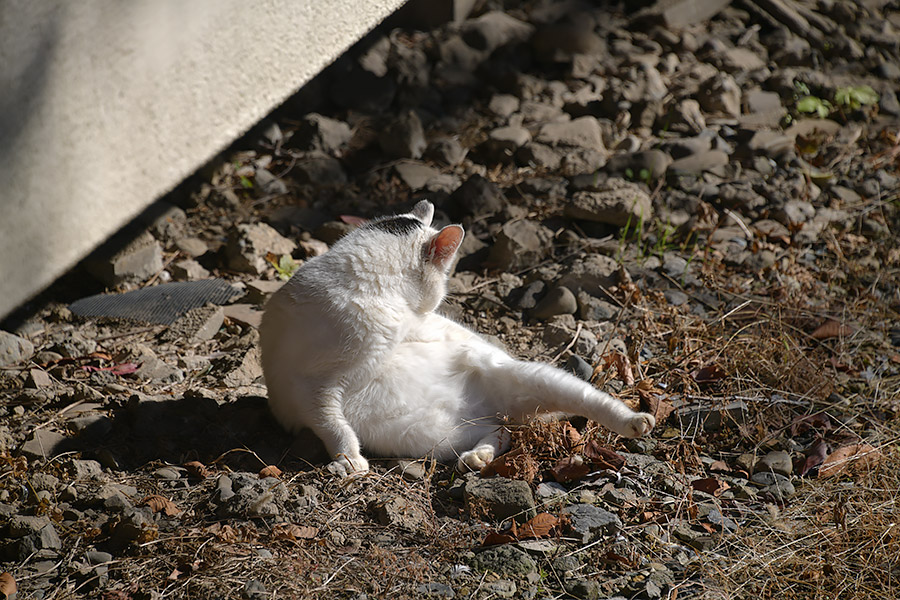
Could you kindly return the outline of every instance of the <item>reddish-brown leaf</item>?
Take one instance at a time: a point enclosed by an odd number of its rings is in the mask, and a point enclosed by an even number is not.
[[[711,383],[719,381],[725,378],[728,375],[722,370],[720,366],[716,364],[712,364],[699,368],[692,373],[693,380],[698,383]]]
[[[191,476],[200,479],[204,479],[210,476],[211,474],[208,468],[202,463],[198,461],[189,461],[182,466],[189,472],[187,473]]]
[[[823,463],[828,455],[828,444],[820,438],[806,451],[806,458],[801,469],[800,475],[802,476],[808,473],[809,471]]]
[[[164,512],[168,516],[174,516],[180,513],[181,511],[172,501],[160,495],[149,495],[141,500],[140,505],[145,505],[151,508],[154,513]]]
[[[17,592],[17,585],[13,576],[8,572],[3,572],[0,576],[0,594],[3,594],[5,598],[12,598]]]
[[[591,440],[585,447],[583,452],[584,458],[591,462],[597,468],[618,471],[625,465],[626,461],[621,455],[610,449],[602,446],[595,440]]]
[[[673,405],[666,399],[663,396],[641,388],[642,381],[638,386],[638,392],[640,399],[640,406],[641,410],[653,415],[658,423],[663,423],[675,409]]]
[[[318,529],[314,527],[299,525],[291,523],[280,523],[273,526],[272,531],[273,538],[294,541],[304,539],[314,539],[318,533]]]
[[[484,547],[511,543],[517,541],[516,537],[506,532],[502,533],[494,531],[488,533],[482,543]]]
[[[811,333],[811,338],[818,340],[847,336],[853,333],[853,330],[849,327],[833,319],[828,319]]]
[[[552,473],[557,482],[564,483],[582,478],[591,471],[590,467],[581,456],[573,455],[559,460],[551,470]]]
[[[869,444],[862,443],[845,446],[836,450],[826,457],[819,469],[819,477],[823,478],[836,475],[847,470],[859,471],[875,466],[882,458],[881,452]]]
[[[281,478],[282,472],[278,467],[273,465],[269,465],[260,470],[258,477],[261,479],[270,477]]]
[[[712,472],[724,472],[726,473],[732,471],[725,461],[717,460],[710,464],[709,469]]]
[[[710,494],[714,496],[718,496],[730,487],[728,483],[714,478],[704,478],[692,481],[691,485],[693,489]]]
[[[559,519],[555,516],[548,513],[539,513],[519,528],[519,539],[544,538],[552,536],[559,524]]]

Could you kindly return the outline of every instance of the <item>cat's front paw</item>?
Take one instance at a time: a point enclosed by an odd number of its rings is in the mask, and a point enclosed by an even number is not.
[[[633,438],[642,437],[651,431],[655,425],[656,421],[654,416],[647,413],[635,413],[631,418],[627,425],[627,431],[622,434],[626,437]]]
[[[352,477],[363,475],[369,471],[369,466],[367,460],[361,456],[350,456],[341,454],[335,460],[327,465],[326,469],[333,474],[341,478]]]
[[[480,446],[462,453],[459,458],[456,467],[459,472],[464,473],[470,471],[479,471],[493,460],[495,451],[493,447],[489,446]]]

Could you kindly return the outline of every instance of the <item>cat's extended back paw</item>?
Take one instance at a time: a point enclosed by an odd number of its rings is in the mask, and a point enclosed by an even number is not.
[[[346,455],[340,455],[337,459],[327,465],[326,469],[333,474],[341,478],[350,477],[354,477],[366,474],[369,470],[369,466],[367,460],[361,456],[349,457]]]
[[[494,459],[495,449],[490,446],[484,445],[462,453],[459,457],[457,464],[457,471],[464,473],[471,471],[479,471]]]
[[[642,437],[652,430],[656,423],[654,416],[647,413],[636,413],[631,418],[627,426],[627,431],[622,433],[626,437],[633,438]]]

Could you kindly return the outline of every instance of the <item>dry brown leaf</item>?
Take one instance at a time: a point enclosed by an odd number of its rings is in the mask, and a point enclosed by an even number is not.
[[[3,594],[6,599],[13,597],[17,592],[17,585],[13,576],[8,572],[3,572],[0,576],[0,594]]]
[[[731,487],[728,483],[714,478],[703,478],[691,482],[691,485],[694,490],[700,491],[714,496],[718,496]]]
[[[712,472],[730,472],[731,470],[725,461],[717,460],[709,465],[709,470]]]
[[[652,382],[649,380],[643,380],[638,383],[637,389],[640,400],[639,406],[641,410],[654,416],[658,423],[663,423],[675,409],[673,405],[661,395],[651,392]],[[650,385],[645,385],[646,381]]]
[[[618,471],[626,464],[626,459],[614,451],[602,446],[596,440],[592,440],[584,447],[584,457],[592,463],[596,468],[607,469]]]
[[[531,483],[540,472],[540,467],[537,461],[520,447],[504,454],[496,458],[490,463],[481,469],[480,473],[482,477],[491,477],[495,475],[511,479],[518,479]]]
[[[803,476],[812,469],[822,464],[828,456],[828,445],[823,439],[817,439],[819,440],[807,450],[805,461],[801,469],[800,475]]]
[[[227,524],[215,523],[206,528],[206,531],[212,534],[221,542],[231,544],[236,542],[239,538],[238,532],[231,526]]]
[[[517,537],[505,532],[503,533],[494,531],[490,531],[482,542],[483,547],[506,544],[517,541]]]
[[[875,466],[883,456],[879,450],[866,443],[845,446],[836,450],[826,457],[819,468],[819,477],[823,478],[836,475],[846,470],[858,471]]]
[[[555,530],[559,524],[559,519],[555,516],[548,513],[539,513],[519,528],[519,539],[543,538],[550,537],[554,534]]]
[[[204,479],[210,476],[211,474],[208,468],[202,463],[198,461],[190,461],[182,465],[187,470],[189,475],[196,478]]]
[[[288,523],[280,523],[273,526],[272,535],[277,539],[282,539],[294,541],[302,539],[311,539],[315,538],[318,532],[318,528]]]
[[[849,327],[833,319],[828,319],[823,323],[810,334],[813,339],[820,340],[838,337],[843,337],[852,334],[853,330]]]
[[[560,459],[551,470],[551,472],[558,483],[564,483],[582,478],[589,473],[591,469],[581,456],[575,455]]]
[[[624,354],[617,352],[610,352],[604,359],[606,367],[615,366],[619,378],[626,386],[630,387],[635,384],[635,379],[629,358]]]
[[[181,511],[172,501],[160,495],[150,495],[141,500],[140,505],[145,505],[151,508],[154,513],[164,512],[168,516],[174,516],[180,513]]]
[[[280,478],[282,474],[282,472],[278,467],[273,465],[269,465],[260,470],[258,477],[261,479],[269,477]]]
[[[712,383],[723,379],[728,375],[716,363],[699,368],[692,373],[692,377],[696,383]]]

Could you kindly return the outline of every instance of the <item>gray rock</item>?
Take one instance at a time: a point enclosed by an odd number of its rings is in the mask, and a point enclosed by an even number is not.
[[[712,149],[712,137],[707,135],[701,135],[692,137],[678,138],[666,141],[661,144],[661,148],[674,159],[679,159],[688,156],[708,151]]]
[[[554,287],[544,296],[530,314],[534,318],[545,320],[557,315],[566,314],[574,314],[578,309],[578,303],[573,293],[567,287]]]
[[[190,310],[173,323],[165,333],[165,337],[169,340],[195,340],[199,341],[212,339],[223,325],[225,317],[225,312],[221,306],[205,306]]]
[[[565,589],[568,594],[576,598],[584,600],[600,600],[603,596],[603,588],[599,582],[595,580],[575,579],[577,580],[569,580],[564,582]]]
[[[422,162],[407,160],[401,160],[394,165],[394,169],[402,180],[411,190],[416,191],[423,189],[432,181],[441,175],[441,171]]]
[[[31,486],[37,491],[54,491],[58,488],[60,481],[58,478],[48,473],[39,473],[34,474],[31,478]]]
[[[552,248],[553,232],[537,222],[526,220],[505,222],[490,249],[486,263],[492,268],[505,271],[516,271],[537,264],[549,254]]]
[[[570,121],[546,123],[540,129],[535,141],[553,146],[567,146],[591,149],[602,153],[605,152],[601,127],[597,119],[591,116],[585,116]]]
[[[751,477],[751,481],[761,486],[770,486],[775,484],[780,481],[788,481],[788,477],[784,475],[778,474],[771,471],[763,471],[757,470]]]
[[[254,180],[256,185],[255,190],[257,196],[262,197],[266,195],[283,195],[288,193],[288,188],[286,183],[265,168],[256,168],[254,175]]]
[[[674,527],[673,532],[674,537],[690,547],[698,551],[707,551],[712,549],[715,545],[715,540],[707,533],[694,530],[688,525],[684,523],[679,523]]]
[[[717,509],[713,509],[708,512],[705,518],[710,523],[716,527],[720,531],[729,533],[733,533],[737,531],[738,525],[731,519],[725,516]]]
[[[68,438],[64,435],[46,428],[41,428],[34,431],[20,449],[21,453],[31,460],[40,459],[49,459],[67,450],[68,446]]]
[[[210,272],[194,259],[184,259],[174,263],[170,266],[169,270],[174,280],[199,280],[209,278]]]
[[[10,537],[14,539],[24,537],[30,535],[37,534],[45,527],[50,525],[50,521],[47,517],[39,516],[13,515],[9,520],[7,527],[7,532]]]
[[[720,150],[710,150],[705,152],[692,155],[673,161],[669,168],[669,173],[699,175],[705,172],[722,173],[723,169],[729,162],[729,158],[727,154]]]
[[[291,138],[290,145],[301,150],[310,151],[316,150],[330,154],[336,153],[343,149],[352,137],[352,131],[348,124],[316,113],[310,113],[302,119],[298,128]]]
[[[668,303],[673,306],[681,306],[685,304],[690,300],[687,294],[677,289],[666,289],[663,293]]]
[[[423,127],[421,121],[416,113],[411,110],[402,114],[385,129],[379,137],[379,144],[385,153],[394,158],[408,158],[417,159],[421,157],[427,145]]]
[[[623,526],[619,517],[612,513],[596,506],[589,504],[576,504],[564,508],[561,513],[569,516],[571,530],[582,538],[582,543],[588,543],[604,535],[614,535],[620,531]]]
[[[237,388],[251,384],[262,376],[262,371],[258,347],[254,346],[249,349],[232,356],[225,357],[215,364],[215,370],[220,375],[222,383],[228,387]]]
[[[518,20],[502,11],[490,11],[475,19],[466,20],[462,27],[462,39],[472,48],[487,53],[493,52],[498,47],[515,42],[523,42],[529,39],[534,31],[534,25]]]
[[[463,215],[473,215],[479,217],[492,215],[503,210],[506,204],[506,199],[499,187],[494,183],[477,174],[473,175],[448,197],[447,203],[456,212]]]
[[[653,210],[649,195],[639,186],[621,179],[610,178],[595,191],[584,191],[573,194],[571,201],[564,207],[564,214],[570,218],[610,224],[621,227],[628,224],[635,229],[641,221],[652,222]]]
[[[138,363],[139,367],[135,372],[135,376],[141,379],[159,383],[176,383],[184,380],[185,376],[184,371],[178,368],[173,366],[158,358],[151,348],[143,344],[136,344],[133,348],[132,354],[134,362]]]
[[[143,281],[159,272],[163,269],[162,248],[158,241],[148,232],[144,231],[111,257],[94,257],[87,260],[85,264],[89,272],[108,286],[113,287],[128,281]]]
[[[440,582],[427,582],[429,583],[420,584],[417,588],[418,593],[428,597],[449,598],[455,598],[455,592],[451,586]]]
[[[586,321],[598,321],[598,322],[615,320],[618,316],[620,308],[607,301],[596,298],[584,291],[580,291],[577,297],[579,318]]]
[[[268,252],[279,256],[292,253],[296,248],[296,243],[282,236],[270,226],[262,223],[236,225],[229,233],[226,249],[226,254],[229,268],[258,275],[266,271],[270,266],[265,258]]]
[[[717,56],[718,61],[724,70],[733,73],[745,73],[765,68],[766,64],[764,60],[755,52],[745,47],[733,47],[726,49]]]
[[[507,164],[513,162],[516,151],[531,141],[531,133],[523,127],[515,126],[507,126],[492,130],[488,135],[488,139],[479,146],[479,151],[486,161],[493,163],[500,163]]]
[[[759,154],[770,158],[777,159],[793,156],[794,154],[795,141],[793,137],[785,135],[781,132],[769,130],[761,130],[753,133],[747,144],[747,148],[751,154]]]
[[[771,471],[778,474],[789,476],[793,471],[793,462],[790,454],[784,451],[769,451],[755,466],[755,471]]]
[[[422,529],[426,522],[428,517],[419,504],[410,499],[399,496],[394,496],[390,498],[372,503],[371,509],[376,518],[381,525],[398,527],[410,531],[416,531]]]
[[[297,183],[329,187],[340,186],[347,183],[347,175],[340,161],[333,157],[322,154],[312,154],[296,162],[292,171]]]
[[[537,571],[538,567],[534,560],[524,551],[509,544],[489,548],[479,553],[470,561],[473,568],[480,571],[491,571],[503,575],[513,575],[524,576]]]
[[[676,0],[672,2],[658,3],[650,10],[659,12],[667,28],[678,30],[683,29],[695,24],[705,22],[731,4],[730,0]]]
[[[523,146],[518,149],[515,157],[518,164],[522,166],[530,166],[543,169],[552,170],[557,169],[560,165],[562,161],[562,157],[559,152],[544,144],[536,143],[531,143]]]
[[[265,585],[261,582],[257,580],[250,580],[245,583],[241,590],[241,597],[247,600],[267,600],[272,596],[267,591]]]
[[[163,467],[153,472],[153,477],[158,479],[165,480],[177,480],[181,478],[181,472],[175,468],[171,467]]]
[[[673,160],[671,156],[662,150],[653,149],[645,151],[613,155],[606,164],[605,169],[607,173],[625,177],[637,181],[641,181],[645,179],[656,180],[664,177],[669,166]]]
[[[432,140],[427,147],[424,156],[429,159],[449,166],[455,166],[461,163],[466,156],[467,152],[456,138],[446,137],[442,137]]]
[[[703,110],[714,113],[719,113],[736,118],[740,116],[742,95],[740,87],[732,76],[724,73],[720,73],[703,82],[697,97]]]
[[[508,94],[495,94],[489,102],[488,109],[494,114],[499,117],[505,118],[510,116],[519,109],[520,103],[519,99],[515,96]]]
[[[464,494],[464,501],[467,512],[474,518],[484,518],[497,521],[502,521],[511,517],[523,523],[536,515],[534,499],[529,485],[523,481],[498,477],[487,479],[476,478],[468,480],[465,485]]]
[[[34,353],[34,345],[28,340],[8,332],[0,330],[0,367],[4,367],[11,366],[24,361],[31,357]]]
[[[94,479],[101,477],[103,472],[101,464],[94,460],[73,459],[67,463],[67,470],[70,474],[73,480],[78,481]]]
[[[593,369],[590,364],[579,356],[574,354],[567,359],[566,368],[568,370],[581,379],[589,382],[593,374]]]
[[[484,583],[482,587],[488,594],[497,596],[503,598],[510,598],[514,597],[517,591],[517,586],[513,581],[506,579],[501,579]]]
[[[570,266],[565,274],[558,280],[557,285],[567,287],[577,294],[582,291],[592,296],[599,297],[604,297],[600,288],[607,288],[616,284],[619,265],[611,258],[604,255],[593,254],[577,260]]]
[[[201,239],[194,237],[184,237],[178,239],[175,243],[176,248],[183,253],[190,257],[195,258],[201,256],[206,253],[209,249],[208,245]]]
[[[774,212],[773,217],[778,221],[788,227],[792,224],[797,224],[804,223],[812,219],[816,215],[816,211],[812,204],[804,200],[796,199],[788,199],[782,207]]]
[[[777,501],[782,502],[792,497],[796,494],[795,486],[789,481],[785,479],[778,481],[760,491],[770,493]]]
[[[509,302],[516,308],[523,310],[529,310],[535,308],[539,302],[539,298],[544,291],[546,286],[543,281],[536,280],[513,291],[510,295]]]

